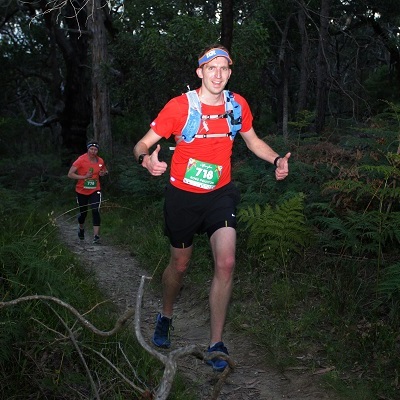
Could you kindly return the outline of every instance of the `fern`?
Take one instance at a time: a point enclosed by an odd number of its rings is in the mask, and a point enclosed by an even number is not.
[[[298,195],[273,208],[268,204],[262,208],[259,204],[243,209],[239,212],[239,220],[246,223],[246,227],[249,231],[248,242],[248,248],[252,251],[258,252],[260,257],[264,259],[272,268],[284,267],[286,269],[290,261],[297,255],[302,254],[303,249],[310,244],[311,236],[311,230],[306,224],[304,213],[304,196],[301,194]]]
[[[392,265],[381,272],[383,276],[380,282],[377,286],[377,292],[388,297],[388,298],[392,298],[396,296],[400,297],[400,263]]]
[[[400,170],[398,167],[400,163],[400,155],[388,152],[385,156],[389,165],[362,165],[358,167],[356,173],[349,179],[341,179],[328,181],[323,187],[324,192],[332,191],[339,192],[342,196],[351,195],[358,202],[346,201],[347,204],[352,204],[356,207],[365,203],[360,203],[359,200],[365,200],[369,206],[377,201],[382,210],[385,206],[390,207],[394,200],[400,200],[400,190],[396,186],[396,182],[400,176]]]
[[[400,235],[398,228],[400,220],[400,215],[398,211],[398,202],[400,198],[400,191],[397,184],[400,173],[400,155],[388,152],[385,156],[388,163],[376,165],[362,165],[357,168],[357,173],[351,173],[351,179],[332,180],[325,185],[325,190],[338,192],[334,197],[337,205],[341,201],[346,209],[341,217],[336,216],[322,217],[316,219],[326,228],[322,240],[323,245],[339,250],[341,254],[345,253],[358,256],[377,257],[377,282],[379,282],[380,270],[384,260],[383,256],[385,251],[393,251],[391,247],[399,243]]]
[[[337,250],[341,253],[345,253],[357,256],[366,256],[366,255],[379,257],[381,252],[386,248],[390,249],[391,245],[400,243],[400,232],[398,229],[400,222],[400,212],[395,212],[384,214],[379,211],[372,211],[361,214],[353,211],[348,211],[342,218],[335,215],[325,217],[323,216],[314,218],[324,231],[319,238],[322,246]]]

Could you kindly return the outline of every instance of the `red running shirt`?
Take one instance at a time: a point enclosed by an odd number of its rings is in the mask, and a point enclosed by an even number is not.
[[[89,195],[101,189],[99,175],[100,169],[106,169],[103,158],[97,156],[97,161],[95,162],[90,161],[89,157],[87,152],[79,157],[72,165],[77,168],[76,174],[81,175],[86,175],[90,168],[93,168],[93,175],[91,179],[96,181],[94,187],[89,188],[85,188],[85,179],[81,179],[77,180],[76,187],[76,192],[85,195]]]
[[[185,142],[176,137],[180,135],[187,119],[188,109],[188,102],[186,94],[171,99],[160,112],[154,121],[150,125],[154,132],[167,139],[172,135],[175,135],[176,147],[172,159],[171,165],[170,180],[171,184],[180,189],[196,193],[205,193],[219,188],[228,184],[231,180],[231,160],[233,141],[230,137],[216,138],[196,138],[190,143]],[[198,187],[184,182],[185,175],[188,168],[193,159],[217,166],[220,175],[217,184],[211,188]],[[198,134],[211,133],[229,133],[229,126],[226,118],[219,118],[217,119],[208,119],[201,122]],[[241,105],[242,111],[242,125],[241,132],[246,132],[251,129],[253,117],[247,101],[241,96],[235,93],[234,95],[235,101]],[[225,105],[213,106],[202,104],[202,115],[221,115],[225,114]]]

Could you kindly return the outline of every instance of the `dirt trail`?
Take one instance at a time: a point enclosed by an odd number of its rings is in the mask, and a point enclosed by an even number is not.
[[[219,400],[271,400],[284,399],[307,400],[340,399],[332,393],[328,393],[318,382],[319,377],[308,370],[298,371],[289,370],[282,373],[275,371],[263,363],[269,354],[263,354],[263,350],[252,345],[244,334],[239,334],[230,329],[228,324],[225,331],[224,340],[232,357],[237,363],[237,367],[229,377],[221,392]],[[122,310],[129,306],[135,306],[136,294],[139,287],[141,275],[149,275],[128,252],[122,248],[110,245],[104,236],[101,245],[92,245],[90,237],[81,242],[77,236],[76,224],[65,221],[59,221],[62,237],[66,244],[80,259],[87,268],[94,273],[100,289]],[[209,319],[206,301],[200,303],[196,294],[184,288],[177,303],[174,317],[173,348],[195,343],[206,349],[209,333]],[[216,374],[200,360],[193,357],[185,357],[180,360],[179,371],[186,376],[190,385],[194,387],[200,400],[209,399],[216,379]],[[145,339],[150,338],[154,328],[155,315],[159,310],[160,295],[151,291],[148,285],[143,296],[142,315],[142,331]]]

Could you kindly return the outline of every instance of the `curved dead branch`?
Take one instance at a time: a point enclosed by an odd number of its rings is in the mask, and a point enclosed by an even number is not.
[[[130,318],[135,315],[134,321],[135,333],[137,339],[140,345],[150,354],[160,361],[164,366],[164,371],[163,376],[157,390],[154,394],[154,400],[166,400],[171,390],[174,379],[177,369],[177,363],[178,359],[184,356],[191,355],[205,361],[209,360],[217,356],[227,361],[229,366],[221,373],[218,381],[214,387],[213,393],[211,399],[217,399],[220,391],[228,376],[235,366],[235,363],[230,356],[220,352],[207,353],[201,350],[199,346],[195,345],[191,345],[173,350],[166,355],[161,353],[147,343],[144,339],[141,330],[141,307],[143,296],[145,281],[151,279],[150,277],[142,276],[136,300],[136,308],[127,308],[123,314],[118,318],[113,328],[108,331],[103,331],[98,329],[85,318],[73,307],[69,304],[53,296],[39,295],[26,296],[13,300],[0,302],[0,309],[6,307],[16,305],[23,302],[36,300],[51,301],[65,308],[71,312],[83,326],[100,336],[107,337],[114,335],[122,329]],[[71,339],[76,347],[78,346],[72,334],[68,328]],[[135,386],[135,389],[142,393],[144,393],[141,389]],[[97,399],[99,394],[95,392]]]
[[[132,308],[127,308],[123,314],[118,319],[115,324],[114,328],[109,331],[103,331],[98,329],[86,319],[73,307],[69,304],[57,298],[52,296],[40,295],[33,295],[21,297],[17,299],[4,302],[0,302],[0,309],[7,306],[11,306],[16,305],[23,302],[35,300],[42,300],[51,301],[62,306],[70,311],[78,320],[82,325],[96,334],[103,337],[108,337],[113,335],[120,331],[124,327],[126,323],[134,314],[135,310]]]

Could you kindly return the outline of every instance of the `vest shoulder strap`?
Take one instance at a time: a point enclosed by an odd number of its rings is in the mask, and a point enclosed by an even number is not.
[[[234,139],[236,135],[240,130],[242,126],[242,114],[241,105],[237,102],[236,102],[234,98],[234,94],[230,91],[224,89],[225,103],[225,108],[226,112],[232,140]]]
[[[187,91],[186,94],[189,104],[188,109],[188,113],[185,125],[183,127],[180,140],[184,140],[185,142],[189,143],[194,140],[195,136],[197,133],[200,126],[202,114],[201,113],[201,104],[196,90]]]
[[[188,113],[186,121],[178,141],[184,140],[187,144],[191,142],[197,137],[205,138],[208,137],[214,137],[214,134],[202,135],[197,135],[202,120],[201,103],[196,90],[185,92],[188,100]],[[235,101],[233,93],[227,90],[224,90],[225,110],[230,132],[227,134],[223,134],[223,136],[230,136],[232,141],[241,128],[241,105]],[[215,134],[220,138],[222,134]]]

